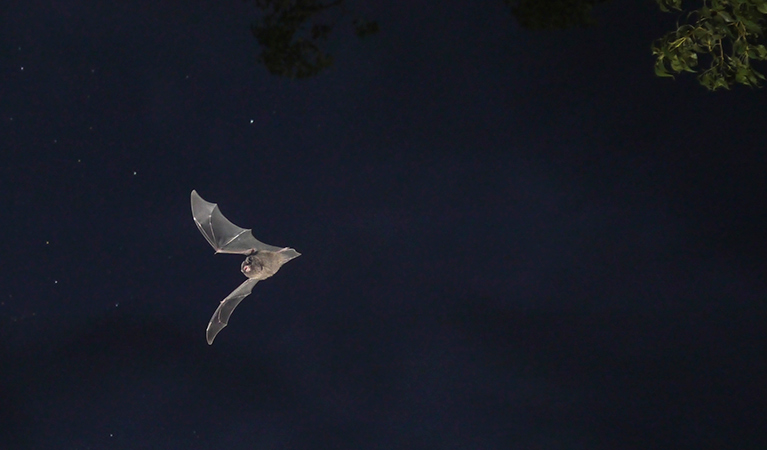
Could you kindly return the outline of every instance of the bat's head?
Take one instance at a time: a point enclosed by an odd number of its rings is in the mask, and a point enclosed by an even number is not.
[[[241,270],[244,275],[249,278],[260,278],[260,274],[264,271],[264,261],[257,254],[249,255],[241,265]]]

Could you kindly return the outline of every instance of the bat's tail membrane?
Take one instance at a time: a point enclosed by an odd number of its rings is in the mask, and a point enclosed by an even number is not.
[[[280,258],[280,265],[284,264],[293,259],[301,255],[300,253],[293,249],[288,247],[281,249],[277,254]]]

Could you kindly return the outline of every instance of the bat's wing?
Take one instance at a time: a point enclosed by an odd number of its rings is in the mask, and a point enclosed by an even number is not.
[[[191,207],[194,220],[198,228],[217,253],[249,254],[259,250],[279,251],[283,248],[265,244],[257,240],[252,234],[250,229],[244,229],[235,225],[226,218],[215,203],[208,202],[202,199],[194,189],[191,193]]]
[[[260,280],[254,279],[248,279],[224,299],[220,304],[212,316],[206,331],[206,336],[208,344],[212,344],[215,337],[223,328],[227,326],[230,317],[234,310],[244,298],[250,295],[254,285]]]

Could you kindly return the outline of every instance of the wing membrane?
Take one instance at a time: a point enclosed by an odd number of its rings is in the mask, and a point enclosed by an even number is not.
[[[228,322],[235,308],[239,305],[242,300],[250,294],[254,286],[259,280],[253,279],[249,279],[244,282],[223,300],[213,314],[206,330],[206,336],[208,344],[212,344],[217,334],[228,325]]]
[[[242,228],[234,224],[225,217],[215,203],[205,201],[195,190],[191,192],[191,206],[194,220],[199,230],[217,253],[249,254],[256,250],[280,251],[282,247],[271,246],[256,239],[252,234],[251,230]]]

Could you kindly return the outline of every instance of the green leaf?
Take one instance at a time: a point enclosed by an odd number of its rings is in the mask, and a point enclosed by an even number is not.
[[[685,70],[689,72],[695,72],[697,71],[691,68],[692,67],[696,67],[698,62],[697,54],[695,53],[688,53],[683,56],[685,65],[686,66]]]
[[[747,44],[742,39],[738,39],[733,42],[732,47],[732,51],[734,55],[737,55],[743,52],[744,48]]]
[[[660,9],[665,12],[669,12],[671,8],[672,9],[681,10],[681,0],[657,0]]]
[[[710,72],[705,72],[699,76],[698,79],[701,85],[702,85],[708,89],[713,90],[714,83],[713,76]]]
[[[730,89],[730,87],[727,81],[723,78],[717,78],[714,83],[712,91],[713,90],[715,90],[719,88],[724,88],[728,90]]]
[[[708,33],[706,30],[700,27],[695,27],[692,33],[692,34],[694,38],[700,39],[704,38]]]
[[[742,19],[740,23],[743,23],[747,30],[753,33],[758,35],[762,33],[762,28],[757,24],[752,21],[746,19]]]
[[[757,5],[757,10],[763,14],[767,14],[767,1],[765,1]]]
[[[723,18],[725,22],[731,23],[733,20],[729,13],[728,13],[725,11],[717,11],[717,15]]]
[[[680,72],[684,69],[683,64],[675,55],[674,57],[672,57],[670,61],[671,69],[676,72]]]
[[[669,77],[673,79],[675,77],[674,76],[668,73],[665,69],[665,65],[664,65],[662,60],[658,59],[655,65],[655,74],[660,77]]]
[[[749,84],[748,81],[748,71],[746,67],[739,67],[737,70],[735,77],[736,82],[743,84]]]

